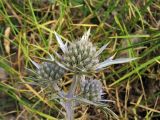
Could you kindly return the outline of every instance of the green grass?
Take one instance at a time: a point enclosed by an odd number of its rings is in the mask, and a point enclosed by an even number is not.
[[[135,0],[115,0],[114,2],[111,0],[84,0],[45,0],[49,2],[42,0],[0,0],[0,72],[0,100],[3,104],[0,110],[0,119],[6,120],[12,117],[15,119],[23,119],[28,120],[32,119],[39,120],[44,119],[53,120],[63,118],[63,111],[57,103],[48,99],[44,90],[37,86],[28,83],[34,80],[25,78],[31,76],[25,68],[35,69],[30,60],[31,59],[39,63],[50,54],[56,55],[54,53],[60,49],[55,39],[54,33],[55,31],[60,34],[63,40],[69,42],[77,39],[89,28],[91,28],[91,41],[99,47],[99,48],[110,41],[108,48],[101,54],[101,61],[105,60],[108,57],[115,54],[115,58],[126,57],[139,57],[136,61],[130,63],[119,65],[112,65],[94,76],[97,78],[102,80],[106,99],[114,100],[116,104],[106,103],[122,120],[128,120],[132,119],[137,120],[141,119],[152,120],[150,119],[158,120],[160,111],[159,99],[160,75],[160,20],[160,4],[159,0],[149,0],[145,1]],[[102,111],[100,112],[95,108],[88,106],[88,110],[86,113],[84,109],[77,108],[76,113],[77,120],[85,120],[95,117],[95,119],[107,119],[106,115]],[[65,75],[62,87],[65,91],[70,83],[70,79],[69,75]],[[10,28],[10,32],[6,33],[7,28]],[[7,52],[7,44],[9,48],[9,52]],[[96,114],[93,115],[93,110]]]

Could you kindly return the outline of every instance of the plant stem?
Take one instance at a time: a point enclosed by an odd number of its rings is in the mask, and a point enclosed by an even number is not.
[[[67,115],[66,114],[67,120],[74,120],[74,113],[73,106],[74,108],[73,104],[74,105],[72,102],[74,101],[70,100],[74,97],[74,95],[78,82],[78,77],[80,76],[76,75],[75,75],[73,79],[73,81],[70,88],[68,93],[66,97],[67,97],[68,100],[67,101],[65,104],[65,107]]]
[[[66,115],[66,120],[74,120],[74,112],[72,108],[72,101],[68,101],[65,103]]]
[[[71,85],[71,86],[67,95],[68,98],[72,98],[74,95],[78,82],[79,77],[80,76],[76,75],[73,77],[73,81]]]

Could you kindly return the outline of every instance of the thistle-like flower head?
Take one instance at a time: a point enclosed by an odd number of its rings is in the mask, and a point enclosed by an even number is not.
[[[95,79],[93,80],[88,80],[82,81],[81,86],[81,93],[83,97],[84,98],[91,101],[96,102],[101,101],[102,91],[102,85],[100,81]]]
[[[76,72],[80,72],[82,70],[86,72],[87,71],[91,71],[95,69],[96,69],[96,67],[99,62],[98,58],[99,57],[95,56],[96,51],[96,47],[88,40],[79,40],[74,42],[68,46],[68,50],[66,51],[65,52],[64,57],[63,55],[64,59],[64,62],[68,68]]]
[[[66,64],[64,64],[67,68],[76,73],[85,72],[87,72],[99,70],[105,67],[113,64],[117,64],[122,63],[129,62],[136,59],[137,58],[121,58],[114,60],[113,61],[113,56],[109,58],[103,62],[99,62],[99,61],[98,57],[107,46],[109,44],[107,44],[103,46],[97,51],[95,46],[93,45],[89,39],[90,31],[90,29],[85,33],[84,34],[80,40],[74,42],[69,44],[68,46],[67,42],[65,45],[59,36],[55,31],[55,34],[56,38],[60,46],[60,47],[64,54],[62,58],[63,58],[63,62]]]
[[[40,66],[40,67],[37,71],[39,75],[42,79],[45,79],[50,81],[54,81],[58,80],[63,77],[63,76],[65,72],[65,70],[57,64],[55,62],[51,63],[47,62],[43,62]]]

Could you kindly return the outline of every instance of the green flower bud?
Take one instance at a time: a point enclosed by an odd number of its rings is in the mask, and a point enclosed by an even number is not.
[[[88,99],[88,100],[96,102],[101,100],[102,92],[102,85],[100,81],[96,80],[84,80],[86,81],[82,81],[81,86],[81,91],[83,98]]]
[[[44,81],[49,83],[54,82],[62,78],[65,72],[64,68],[60,67],[57,63],[53,62],[54,63],[47,62],[43,62],[40,66],[40,67],[37,71],[37,72],[41,79],[45,80]]]
[[[96,51],[96,47],[94,46],[93,45],[90,41],[78,41],[76,42],[75,42],[69,45],[71,46],[68,46],[68,50],[66,52],[65,50],[64,58],[64,62],[68,68],[76,72],[78,72],[82,71],[86,72],[94,70],[99,62],[98,57],[95,56]]]

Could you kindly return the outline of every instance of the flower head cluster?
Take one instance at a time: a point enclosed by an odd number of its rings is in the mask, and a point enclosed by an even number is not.
[[[121,58],[113,60],[113,56],[109,58],[102,62],[100,62],[99,57],[99,56],[107,46],[108,44],[105,45],[98,49],[93,45],[89,38],[90,32],[90,28],[79,40],[72,42],[68,44],[67,42],[64,44],[59,35],[55,32],[55,35],[63,54],[62,56],[57,53],[56,53],[59,58],[60,58],[60,62],[59,62],[53,58],[54,57],[50,55],[51,59],[53,60],[48,60],[48,62],[44,62],[40,65],[31,60],[33,64],[37,67],[37,72],[40,79],[39,82],[41,86],[45,81],[46,85],[52,87],[51,89],[56,90],[58,94],[61,98],[65,98],[66,97],[68,99],[60,101],[60,103],[66,110],[67,114],[67,118],[71,120],[73,119],[72,111],[71,109],[73,104],[71,99],[75,98],[78,95],[74,94],[76,93],[76,89],[79,79],[81,84],[80,85],[81,93],[80,95],[84,98],[93,102],[103,101],[102,100],[102,85],[100,81],[98,80],[92,79],[83,79],[81,78],[85,78],[86,73],[94,72],[103,69],[103,68],[113,64],[116,64],[128,62],[129,62],[136,59],[134,58]],[[62,90],[59,87],[57,83],[59,83],[57,81],[63,77],[65,72],[69,70],[74,73],[73,81],[69,90],[67,94]]]

